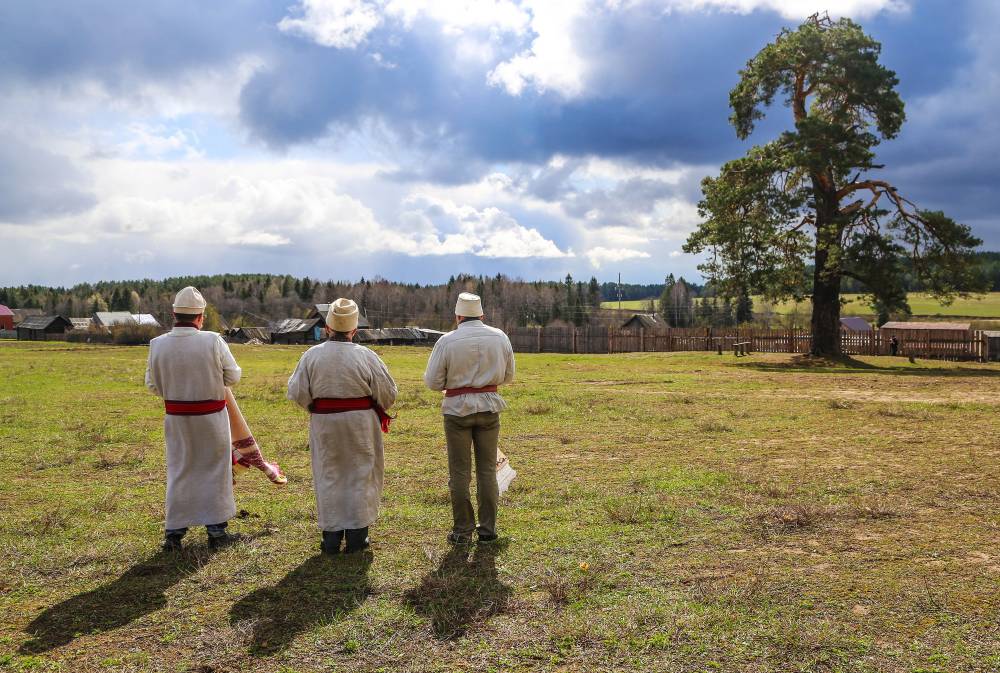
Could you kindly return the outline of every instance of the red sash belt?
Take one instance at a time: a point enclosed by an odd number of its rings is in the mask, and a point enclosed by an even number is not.
[[[497,385],[490,385],[478,388],[470,387],[447,389],[445,392],[446,397],[454,397],[459,395],[497,392]]]
[[[379,404],[369,397],[361,397],[357,398],[317,398],[313,400],[309,407],[310,412],[314,414],[327,414],[358,410],[365,410],[370,409],[374,410],[379,419],[382,431],[388,434],[390,423],[393,419]]]
[[[219,412],[226,408],[226,399],[221,400],[185,401],[164,400],[166,414],[178,416],[197,416],[206,415]]]

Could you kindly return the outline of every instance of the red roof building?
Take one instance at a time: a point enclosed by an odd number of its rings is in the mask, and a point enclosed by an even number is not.
[[[11,309],[4,305],[0,304],[0,330],[14,330],[14,314]]]

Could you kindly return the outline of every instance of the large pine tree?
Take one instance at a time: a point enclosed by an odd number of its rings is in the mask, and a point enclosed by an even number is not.
[[[927,290],[946,301],[956,294],[985,289],[985,282],[975,267],[972,252],[982,242],[965,226],[939,212],[921,210],[890,183],[871,174],[882,167],[875,162],[874,148],[884,139],[895,138],[905,118],[903,103],[896,91],[896,74],[879,64],[881,46],[851,20],[814,16],[794,31],[787,29],[749,61],[730,97],[733,124],[740,139],[746,139],[778,95],[791,111],[794,126],[770,143],[752,148],[745,157],[726,163],[718,177],[705,178],[699,210],[705,220],[684,245],[688,253],[712,252],[702,269],[725,294],[761,293],[771,300],[812,295],[813,352],[824,355],[839,354],[840,285],[845,278],[857,280],[881,310],[907,311],[903,261],[907,259]]]

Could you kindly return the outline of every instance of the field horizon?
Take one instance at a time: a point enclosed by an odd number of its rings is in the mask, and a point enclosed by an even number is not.
[[[285,383],[303,347],[232,346],[245,374],[234,391],[262,447],[290,475],[287,487],[278,490],[257,473],[238,477],[236,530],[248,541],[212,555],[200,530],[192,531],[187,551],[175,558],[159,552],[164,490],[162,408],[141,384],[147,348],[0,341],[0,451],[10,469],[0,484],[0,668],[12,671],[133,672],[502,671],[983,672],[1000,668],[1000,556],[995,545],[1000,526],[1000,365],[865,357],[824,360],[779,354],[738,358],[702,353],[639,353],[615,355],[517,354],[518,378],[506,389],[501,446],[519,473],[500,510],[501,545],[453,549],[444,542],[451,523],[438,396],[420,383],[429,350],[404,347],[378,349],[399,384],[398,418],[386,440],[386,490],[370,557],[320,557],[307,444],[307,417],[284,399]]]
[[[939,318],[1000,319],[1000,292],[991,292],[983,295],[975,295],[965,298],[957,297],[952,304],[945,306],[926,293],[910,293],[909,298],[913,318]],[[763,315],[769,311],[781,316],[798,313],[807,317],[811,311],[811,302],[807,299],[800,302],[786,301],[775,304],[766,303],[759,295],[753,297],[755,315]],[[846,293],[841,296],[848,301],[842,307],[842,315],[864,317],[874,319],[875,314],[868,305],[861,301],[862,294]],[[622,301],[622,310],[647,310],[650,301],[657,302],[657,298],[649,299]],[[619,301],[605,301],[601,303],[601,308],[614,309],[618,308]]]

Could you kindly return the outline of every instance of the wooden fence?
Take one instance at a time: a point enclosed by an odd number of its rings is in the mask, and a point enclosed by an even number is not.
[[[812,345],[811,333],[801,330],[670,328],[662,330],[626,330],[597,327],[577,328],[514,328],[509,334],[515,352],[540,353],[603,353],[698,351],[731,351],[736,343],[749,343],[750,352],[767,353],[809,353]],[[953,360],[984,360],[987,354],[986,339],[982,332],[970,330],[964,338],[908,338],[900,340],[897,354],[904,356]],[[841,352],[850,355],[890,355],[889,339],[876,332],[841,332]]]

